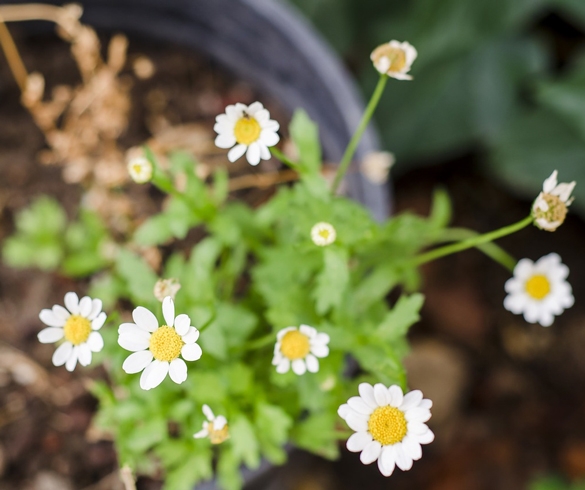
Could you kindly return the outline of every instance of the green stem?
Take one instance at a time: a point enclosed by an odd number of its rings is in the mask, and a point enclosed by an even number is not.
[[[481,245],[511,234],[524,228],[533,222],[532,216],[529,216],[524,219],[516,223],[488,233],[482,235],[478,235],[460,242],[435,249],[415,257],[413,261],[414,265],[418,266],[444,256],[459,252],[471,248],[477,247]]]
[[[287,157],[279,150],[275,147],[271,147],[270,150],[271,154],[283,163],[285,164],[294,170],[298,170],[298,165]]]
[[[349,143],[341,160],[332,187],[332,194],[336,194],[338,188],[343,178],[347,171],[363,134],[378,104],[389,76],[382,74],[359,124]]]
[[[476,247],[489,257],[504,267],[512,272],[517,264],[517,260],[498,245],[490,242],[479,245]],[[452,242],[464,240],[478,236],[479,234],[474,231],[462,228],[453,228],[449,229],[446,229],[441,236],[441,241]]]

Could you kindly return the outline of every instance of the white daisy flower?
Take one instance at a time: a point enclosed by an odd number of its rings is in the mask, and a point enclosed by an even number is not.
[[[412,76],[407,74],[410,70],[412,65],[418,54],[416,49],[407,42],[401,42],[393,40],[388,43],[378,46],[371,54],[371,59],[375,67],[381,74],[385,74],[393,78],[401,80],[412,80]]]
[[[199,331],[194,327],[190,325],[191,321],[188,315],[182,314],[175,317],[174,301],[169,297],[163,299],[162,311],[166,324],[159,327],[158,321],[154,314],[144,307],[136,307],[132,314],[135,323],[125,323],[119,326],[119,345],[125,349],[133,352],[123,363],[123,370],[130,375],[142,371],[140,385],[142,389],[149,390],[159,385],[165,378],[168,373],[173,381],[179,385],[187,379],[187,366],[183,359],[190,361],[196,361],[202,356],[202,350],[196,342],[199,336]],[[180,354],[184,359],[179,358]]]
[[[295,327],[288,327],[278,331],[272,364],[276,366],[276,371],[282,374],[288,372],[292,364],[292,369],[295,374],[300,375],[304,374],[307,370],[312,373],[318,372],[319,368],[319,362],[317,358],[326,358],[329,354],[329,349],[328,345],[330,338],[326,333],[318,333],[315,328],[303,324],[299,328]]]
[[[270,118],[270,114],[260,102],[255,102],[249,106],[239,103],[226,107],[225,114],[217,115],[214,129],[218,134],[215,140],[216,146],[224,149],[231,148],[227,155],[230,162],[234,162],[245,154],[248,162],[252,165],[257,165],[261,159],[266,160],[270,159],[270,152],[268,148],[277,144],[280,138],[278,134],[279,124]]]
[[[404,471],[410,470],[414,462],[422,457],[421,445],[431,443],[434,439],[434,433],[425,425],[431,416],[432,400],[424,399],[421,391],[415,390],[404,395],[400,387],[394,384],[388,388],[379,383],[374,386],[362,382],[359,386],[360,396],[351,397],[347,403],[340,406],[337,412],[356,433],[347,440],[347,449],[352,452],[361,452],[360,458],[363,464],[370,464],[377,460],[380,472],[385,476],[390,476],[396,466]]]
[[[534,218],[536,226],[547,231],[555,231],[564,221],[568,212],[568,208],[573,201],[571,194],[576,184],[576,182],[558,184],[557,177],[558,173],[556,169],[547,180],[543,182],[543,191],[539,194],[534,202],[532,209],[532,217]]]
[[[311,238],[315,245],[322,246],[326,246],[332,244],[336,239],[336,231],[334,227],[330,224],[325,222],[319,222],[312,227],[311,232]]]
[[[80,301],[76,293],[70,292],[63,297],[66,308],[55,304],[52,309],[43,309],[40,313],[38,318],[49,327],[39,332],[38,338],[41,343],[53,343],[65,340],[55,351],[51,360],[55,366],[65,366],[68,371],[73,371],[78,361],[83,366],[88,366],[92,359],[92,352],[98,352],[102,350],[104,344],[102,336],[98,331],[104,324],[107,317],[102,311],[102,301],[85,296]]]
[[[535,263],[528,259],[523,259],[519,261],[514,270],[514,276],[505,283],[505,289],[508,294],[504,300],[504,307],[515,314],[522,314],[528,323],[538,323],[546,327],[552,324],[555,316],[560,315],[564,310],[573,306],[574,302],[571,285],[566,281],[569,271],[568,267],[562,263],[558,254],[552,253],[541,258]]]
[[[229,438],[229,433],[227,421],[225,417],[221,415],[216,417],[208,405],[204,404],[202,410],[208,422],[203,422],[203,426],[202,430],[193,435],[194,438],[202,438],[209,437],[212,444],[220,444]]]
[[[133,181],[139,184],[143,184],[148,182],[152,179],[153,173],[153,167],[151,162],[147,159],[143,157],[137,157],[130,159],[127,166],[129,174]]]

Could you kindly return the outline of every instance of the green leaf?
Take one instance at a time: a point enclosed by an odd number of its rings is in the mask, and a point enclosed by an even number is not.
[[[349,258],[347,250],[340,248],[329,246],[324,251],[324,265],[323,269],[318,275],[316,279],[316,287],[314,291],[314,297],[316,301],[316,308],[318,313],[322,315],[328,312],[332,307],[336,307],[340,305],[343,299],[349,280],[348,262]]]
[[[289,127],[291,137],[296,146],[299,153],[299,162],[301,172],[313,173],[319,173],[321,166],[321,151],[319,139],[318,127],[309,117],[305,111],[301,109],[297,109],[294,114]]]
[[[224,203],[228,197],[229,191],[229,176],[227,170],[224,168],[218,168],[213,175],[214,182],[213,187],[213,198],[216,205],[218,206]]]
[[[424,296],[419,293],[408,296],[402,295],[394,307],[385,317],[382,322],[378,327],[376,331],[376,336],[386,342],[390,342],[394,340],[405,336],[409,328],[420,319],[419,312],[424,302]]]
[[[239,461],[243,461],[250,469],[254,469],[258,467],[260,463],[259,444],[252,425],[248,419],[242,413],[234,418],[234,422],[230,424],[230,436],[234,457]]]
[[[192,455],[188,452],[184,453],[185,457],[180,465],[169,470],[165,480],[164,490],[190,490],[200,481],[209,479],[213,476],[213,472],[211,464],[211,454],[208,452],[198,452]]]
[[[291,435],[296,446],[314,453],[328,459],[336,459],[339,455],[339,448],[335,427],[337,420],[337,414],[328,412],[324,412],[316,414],[312,414],[306,419],[296,424]]]
[[[350,300],[352,304],[351,310],[359,313],[366,311],[370,306],[384,298],[396,285],[399,279],[399,275],[396,269],[396,265],[392,263],[383,263],[378,265],[356,285],[351,294]]]
[[[163,440],[167,437],[167,422],[163,419],[154,419],[138,424],[130,435],[126,439],[125,444],[128,448],[137,453],[143,453],[147,450]]]
[[[157,280],[157,276],[147,263],[141,258],[127,250],[123,249],[119,253],[116,262],[116,270],[120,277],[125,281],[128,292],[135,304],[150,304],[154,299],[153,290]]]
[[[145,246],[151,246],[163,244],[173,237],[173,233],[170,228],[169,223],[169,217],[165,214],[161,214],[152,217],[143,222],[136,231],[133,238],[136,243]]]

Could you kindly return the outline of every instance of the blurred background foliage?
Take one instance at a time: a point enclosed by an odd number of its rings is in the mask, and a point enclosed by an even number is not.
[[[575,209],[585,216],[585,69],[585,0],[385,0],[293,0],[340,53],[357,76],[365,94],[371,93],[378,77],[369,60],[369,54],[374,47],[391,39],[407,40],[418,49],[419,56],[412,69],[414,82],[395,82],[390,85],[377,112],[377,123],[383,146],[397,155],[396,172],[464,157],[480,163],[485,172],[501,181],[521,197],[533,198],[552,169],[558,168],[561,181],[577,180]]]

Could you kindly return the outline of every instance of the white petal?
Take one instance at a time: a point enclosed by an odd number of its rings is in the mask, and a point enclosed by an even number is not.
[[[79,305],[79,313],[82,317],[87,318],[88,318],[92,310],[92,301],[90,297],[86,296],[85,296],[80,300]]]
[[[62,321],[63,323],[62,324],[57,326],[63,326],[70,316],[71,315],[69,311],[63,307],[59,305],[54,305],[52,309],[53,314],[54,314],[57,319]],[[56,325],[52,325],[50,326],[54,326]]]
[[[389,388],[389,392],[391,399],[391,406],[396,407],[400,407],[402,404],[404,399],[402,389],[397,385],[393,385]]]
[[[64,327],[65,321],[55,315],[53,311],[49,309],[42,309],[39,315],[40,320],[45,324],[50,327]]]
[[[186,334],[188,332],[190,325],[190,318],[189,316],[185,314],[181,314],[176,317],[175,322],[175,329],[178,335],[182,336]]]
[[[422,408],[430,410],[432,408],[433,404],[432,400],[428,399],[423,399],[419,404],[419,408]]]
[[[87,340],[87,344],[89,348],[92,352],[100,352],[104,346],[104,342],[102,337],[100,333],[93,331],[95,332],[91,332]]]
[[[264,109],[264,107],[262,103],[258,101],[256,101],[248,106],[246,110],[247,113],[251,116],[253,116],[258,112]]]
[[[230,162],[234,162],[244,155],[244,153],[246,153],[247,146],[242,144],[237,144],[239,145],[234,146],[228,153],[227,157]]]
[[[396,458],[396,464],[401,470],[406,471],[410,470],[413,464],[413,460],[405,453],[404,449],[400,443],[394,445],[394,447]]]
[[[56,349],[52,357],[52,361],[55,366],[62,366],[69,358],[73,350],[73,345],[69,342],[65,342]]]
[[[374,394],[376,401],[379,406],[385,406],[389,405],[391,400],[390,395],[388,389],[382,383],[377,383],[374,387]]]
[[[557,180],[558,172],[557,170],[554,170],[550,177],[545,180],[543,184],[543,190],[545,193],[549,193],[555,188],[557,184]]]
[[[380,455],[382,449],[381,444],[377,441],[372,441],[366,446],[360,455],[360,459],[363,464],[367,465],[372,463],[377,460]]]
[[[260,151],[260,155],[262,160],[268,160],[271,158],[271,154],[268,148],[264,143],[260,142],[259,143]]]
[[[265,109],[262,109],[254,113],[254,118],[260,123],[261,127],[269,120],[270,116],[269,111]]]
[[[305,362],[304,359],[297,359],[293,361],[292,362],[292,369],[295,374],[299,375],[303,375],[306,371],[307,367]]]
[[[409,409],[417,407],[423,398],[423,393],[419,390],[413,390],[404,396],[403,402],[399,408],[404,412]]]
[[[318,333],[314,338],[310,339],[310,343],[312,346],[321,345],[325,345],[329,343],[330,339],[329,335],[325,333]]]
[[[163,316],[165,320],[167,326],[172,327],[174,326],[175,314],[175,310],[174,303],[173,299],[169,296],[164,298],[162,308],[163,312]]]
[[[182,340],[187,344],[191,344],[194,343],[198,340],[199,336],[200,335],[198,330],[194,327],[189,327],[186,334],[182,336]]]
[[[64,301],[65,305],[69,311],[73,314],[78,314],[79,312],[79,300],[77,294],[73,292],[68,292],[65,296]]]
[[[315,337],[317,333],[316,329],[310,326],[306,325],[300,325],[299,330],[302,334],[311,339]]]
[[[348,426],[353,430],[357,432],[366,432],[368,429],[368,418],[362,415],[358,414],[352,410],[352,411],[347,414],[345,420]]]
[[[505,309],[515,314],[519,314],[523,311],[527,304],[528,298],[525,294],[521,293],[511,294],[505,297],[503,305]]]
[[[91,311],[87,318],[90,320],[94,320],[100,313],[102,309],[103,305],[102,301],[99,299],[93,299],[92,302],[92,306]]]
[[[431,414],[429,410],[420,408],[409,409],[405,414],[405,419],[409,422],[426,422],[431,418]]]
[[[153,354],[147,350],[143,350],[132,354],[123,362],[122,369],[128,374],[134,374],[139,372],[146,368],[150,364],[153,359]]]
[[[408,435],[401,441],[402,445],[402,448],[406,455],[413,460],[419,460],[422,456],[422,450],[421,446],[416,437],[408,436]]]
[[[142,328],[143,328],[150,332],[154,332],[158,327],[158,321],[155,315],[147,309],[143,307],[139,306],[133,310],[132,315],[135,323]]]
[[[428,429],[428,427],[425,423],[421,422],[408,422],[407,425],[407,430],[408,434],[421,435],[426,433]]]
[[[261,133],[260,138],[261,142],[265,145],[269,147],[276,145],[280,140],[280,138],[278,134],[271,129],[264,129]]]
[[[246,153],[246,158],[248,162],[249,163],[254,166],[258,164],[260,161],[260,149],[259,145],[255,142],[254,142],[249,145],[247,150]]]
[[[338,408],[337,412],[339,416],[345,420],[345,419],[350,412],[350,408],[348,404],[343,404]]]
[[[131,323],[124,323],[119,326],[118,330],[118,334],[121,335],[134,337],[141,338],[148,340],[150,339],[151,333],[135,324]]]
[[[371,435],[367,432],[357,432],[350,436],[350,437],[347,441],[346,445],[348,450],[352,452],[360,452],[373,440]]]
[[[202,355],[202,350],[200,346],[196,343],[186,344],[182,347],[181,352],[182,357],[188,361],[195,361],[199,359]]]
[[[170,377],[175,383],[180,384],[184,382],[187,378],[187,366],[185,362],[181,359],[178,358],[171,361],[169,368],[169,373]]]
[[[373,409],[378,407],[374,394],[374,390],[373,386],[367,383],[361,383],[358,388],[359,393],[365,403]]]
[[[193,437],[198,439],[207,437],[209,434],[208,430],[205,428],[201,430],[193,435]]]
[[[155,362],[158,362],[156,361],[151,361],[153,362],[149,363],[142,373],[140,379],[140,387],[144,390],[149,390],[150,388],[148,380],[151,374],[155,367]]]
[[[426,433],[417,436],[417,439],[420,444],[428,444],[434,441],[434,434],[429,428]]]
[[[395,466],[395,451],[393,446],[384,446],[382,450],[381,454],[378,460],[378,466],[381,473],[386,477],[391,476],[394,470]]]
[[[42,330],[37,334],[38,340],[42,343],[53,343],[58,341],[62,339],[64,335],[64,330],[61,328],[50,327]]]
[[[347,403],[353,410],[364,415],[370,415],[373,410],[361,397],[355,396],[349,399]]]
[[[317,373],[319,370],[319,362],[315,356],[311,354],[308,354],[305,359],[307,370],[311,373]]]
[[[68,371],[71,372],[74,370],[77,363],[78,355],[78,347],[74,346],[68,359],[66,362],[65,366]]]
[[[216,417],[213,423],[214,430],[221,430],[227,423],[226,419],[223,415],[219,415],[221,416]]]
[[[215,139],[215,145],[220,148],[225,149],[230,148],[235,145],[237,141],[233,133],[220,133]],[[217,127],[213,127],[217,132],[221,132],[217,130],[224,128]]]
[[[91,362],[92,356],[91,351],[86,343],[83,343],[78,346],[78,357],[79,363],[83,366],[88,366]]]
[[[286,358],[282,358],[280,362],[276,367],[276,372],[280,374],[284,374],[290,370],[290,364],[291,366],[290,360]]]
[[[328,356],[330,351],[329,350],[329,346],[320,344],[321,345],[315,345],[311,346],[310,351],[313,355],[319,358],[324,358]]]
[[[107,318],[107,316],[105,312],[101,312],[92,322],[91,328],[94,330],[99,330],[104,324]]]
[[[573,190],[576,185],[576,181],[574,181],[570,183],[560,184],[557,188],[558,195],[561,200],[566,203],[569,199]]]
[[[169,371],[169,363],[161,361],[155,360],[148,366],[152,368],[148,373],[146,381],[147,389],[152,389],[158,386],[164,380],[167,375]],[[143,374],[147,372],[145,370]]]
[[[215,418],[215,416],[213,412],[210,407],[206,404],[204,404],[202,408],[202,410],[204,414],[208,421],[213,422]]]
[[[149,347],[149,341],[144,338],[126,335],[120,335],[118,339],[118,344],[123,348],[129,351],[134,352],[145,350]]]

